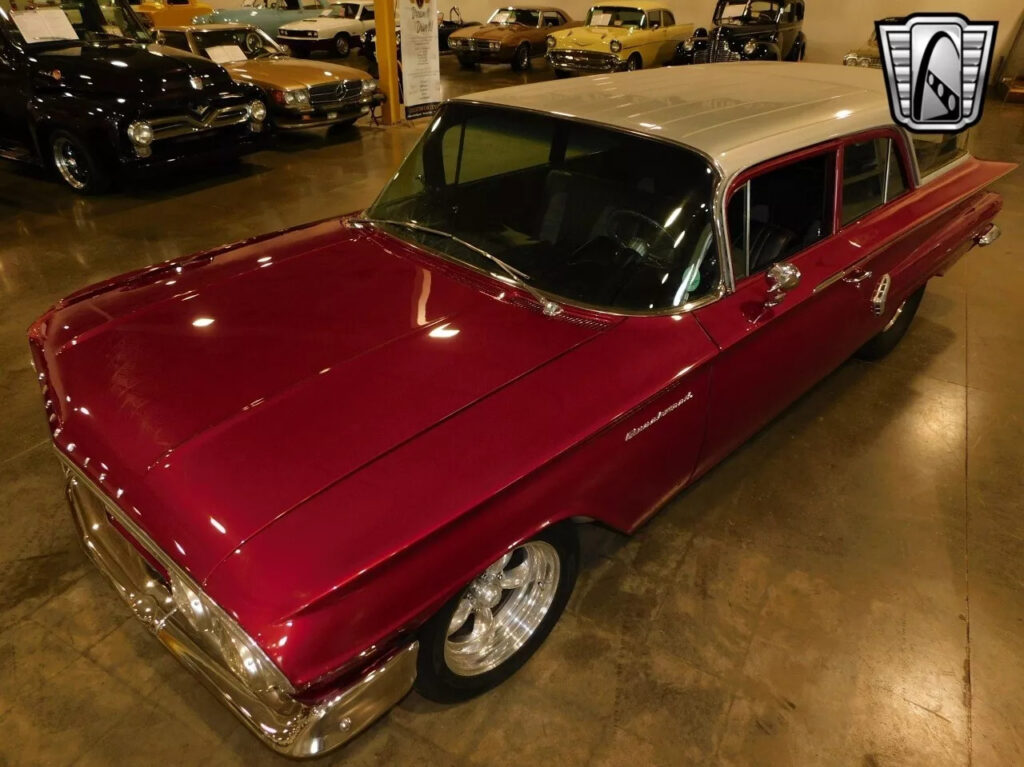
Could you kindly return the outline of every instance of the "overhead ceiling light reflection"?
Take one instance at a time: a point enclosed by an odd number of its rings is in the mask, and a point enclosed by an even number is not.
[[[213,324],[215,320],[213,318],[205,317],[199,317],[193,320],[192,325],[196,327],[201,328],[207,327]]]
[[[852,114],[852,110],[848,109],[841,109],[834,114],[837,119],[844,119],[848,117]]]
[[[440,338],[444,339],[451,338],[459,334],[459,329],[453,328],[446,323],[429,331],[428,336],[435,338]]]

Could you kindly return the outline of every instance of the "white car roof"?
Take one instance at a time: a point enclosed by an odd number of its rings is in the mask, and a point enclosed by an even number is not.
[[[600,123],[683,144],[707,155],[718,165],[725,179],[752,165],[829,139],[867,129],[893,125],[882,70],[837,65],[767,62],[733,62],[716,64],[680,66],[559,80],[504,88],[460,97],[456,100],[524,108]]]

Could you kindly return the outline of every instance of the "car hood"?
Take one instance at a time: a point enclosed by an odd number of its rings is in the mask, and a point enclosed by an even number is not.
[[[716,27],[711,34],[734,40],[743,40],[751,37],[768,35],[773,34],[777,31],[777,26],[772,24],[738,24],[734,25],[724,25]]]
[[[189,81],[192,76],[201,78],[205,88],[220,88],[231,84],[231,80],[222,69],[208,60],[180,50],[163,46],[120,44],[119,45],[77,46],[33,52],[34,66],[39,76],[52,86],[73,92],[99,95],[110,93],[118,95],[131,94],[164,99],[170,94],[181,92],[189,97],[197,94]]]
[[[621,28],[584,26],[562,31],[553,35],[558,43],[564,47],[587,48],[599,46],[606,48],[609,40],[620,39],[629,36],[637,28]]]
[[[514,34],[527,33],[538,30],[525,26],[514,26],[494,24],[484,24],[475,26],[461,28],[451,33],[450,38],[464,39],[469,38],[493,40],[502,40]]]
[[[506,297],[499,283],[427,255],[385,235],[333,221],[281,235],[237,249],[153,268],[73,295],[45,315],[30,331],[37,366],[46,374],[57,446],[128,512],[165,552],[201,581],[229,553],[276,518],[379,457],[600,332],[602,325],[542,316],[527,299]]]
[[[371,79],[368,73],[354,68],[320,61],[312,62],[289,57],[265,58],[227,63],[223,65],[233,76],[237,76],[247,82],[281,89],[313,86],[320,84],[350,80],[362,80]]]
[[[315,16],[294,21],[284,25],[280,28],[296,29],[300,29],[312,26],[340,26],[355,22],[353,20],[328,17],[323,17]]]

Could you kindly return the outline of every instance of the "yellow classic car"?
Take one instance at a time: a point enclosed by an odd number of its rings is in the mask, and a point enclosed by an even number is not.
[[[132,8],[147,26],[154,27],[187,25],[192,23],[195,17],[214,12],[213,8],[200,0],[129,0]]]
[[[668,62],[673,55],[677,44],[691,37],[695,28],[693,23],[676,24],[673,13],[658,2],[641,1],[610,5],[596,5],[590,9],[584,26],[557,32],[547,36],[547,58],[557,77],[565,77],[575,73],[596,73],[659,66]]]
[[[354,68],[321,61],[311,62],[293,58],[265,32],[252,25],[220,23],[161,28],[157,30],[161,44],[207,58],[223,67],[235,81],[253,84],[265,92],[272,127],[283,130],[310,128],[333,125],[348,126],[385,99],[368,73]]]

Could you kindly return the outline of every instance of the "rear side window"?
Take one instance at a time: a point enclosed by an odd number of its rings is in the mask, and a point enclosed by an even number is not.
[[[843,168],[842,225],[849,224],[902,193],[907,188],[899,153],[890,138],[878,138],[865,141],[847,144],[844,149]]]
[[[649,28],[654,29],[660,28],[662,23],[661,15],[661,11],[657,10],[648,11],[647,15]]]
[[[185,33],[181,32],[173,32],[169,31],[163,33],[163,43],[168,46],[187,51],[191,51],[187,41]]]
[[[834,180],[835,152],[827,152],[791,163],[756,176],[734,193],[727,210],[727,222],[733,258],[734,275],[737,279],[763,271],[775,263],[789,258],[832,234],[834,211]]]
[[[959,158],[966,154],[967,148],[968,132],[963,132],[956,134],[913,134],[912,141],[920,175],[924,177]]]
[[[676,23],[673,15],[670,11],[664,10],[662,12],[662,19],[664,26],[672,26]]]

